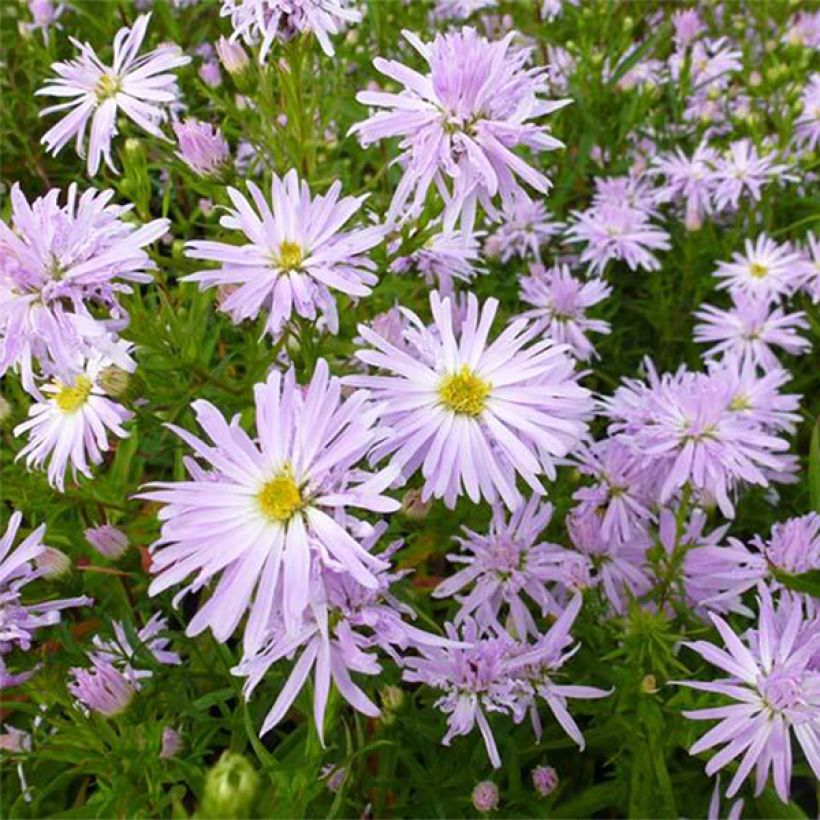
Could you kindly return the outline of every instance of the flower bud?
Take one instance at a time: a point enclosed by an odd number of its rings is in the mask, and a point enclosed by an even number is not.
[[[216,43],[216,51],[223,66],[228,73],[232,75],[237,75],[245,71],[248,67],[250,63],[248,56],[241,44],[228,40],[222,35]]]
[[[225,751],[217,762],[206,774],[203,797],[200,815],[207,818],[247,818],[252,816],[252,807],[260,778],[251,763],[241,754]]]
[[[642,693],[647,694],[653,694],[658,691],[656,678],[653,674],[648,674],[642,679],[640,687]]]
[[[45,547],[43,551],[35,559],[35,564],[38,570],[42,573],[42,577],[51,580],[56,580],[65,576],[70,573],[72,566],[71,559],[64,553],[60,550],[50,547]]]
[[[472,803],[477,812],[485,813],[496,810],[499,803],[499,790],[496,784],[491,781],[480,781],[474,788],[472,794]]]
[[[402,511],[407,518],[414,521],[420,521],[426,518],[432,505],[431,498],[423,502],[421,489],[409,489],[404,495],[402,502]]]
[[[536,791],[541,797],[545,797],[554,792],[558,785],[559,779],[557,772],[552,766],[537,766],[532,771],[532,779],[533,785]]]
[[[4,424],[7,420],[11,417],[13,409],[11,403],[2,396],[0,396],[0,425]]]
[[[125,396],[128,390],[132,376],[125,370],[115,365],[110,365],[101,370],[98,381],[100,385],[106,394],[113,398],[121,398]]]
[[[89,544],[93,547],[102,555],[113,560],[120,558],[125,552],[129,545],[128,537],[118,529],[108,524],[105,524],[86,529],[84,535]]]
[[[178,731],[168,725],[163,729],[161,743],[161,748],[159,756],[162,760],[173,757],[181,751],[183,745],[181,737]]]

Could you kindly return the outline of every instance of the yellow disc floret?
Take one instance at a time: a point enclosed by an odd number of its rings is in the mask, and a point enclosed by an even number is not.
[[[116,95],[121,89],[121,82],[119,77],[113,74],[103,74],[97,81],[94,88],[94,92],[98,102],[102,102],[107,99]]]
[[[91,380],[82,375],[77,377],[73,385],[59,385],[59,389],[55,396],[55,401],[60,410],[68,414],[76,412],[80,407],[86,403],[90,395],[93,386]]]
[[[283,523],[289,520],[303,505],[303,499],[299,488],[289,472],[283,472],[265,483],[257,495],[259,505],[264,515],[270,520]]]
[[[480,415],[485,408],[487,398],[491,391],[491,385],[480,378],[465,365],[457,372],[446,375],[441,381],[438,393],[442,404],[455,413],[474,417]]]
[[[276,262],[279,267],[285,270],[293,270],[299,268],[304,258],[302,248],[298,243],[289,241],[283,241],[279,247]]]
[[[760,279],[766,277],[768,273],[768,268],[764,265],[760,263],[755,262],[750,265],[749,271],[752,277]]]

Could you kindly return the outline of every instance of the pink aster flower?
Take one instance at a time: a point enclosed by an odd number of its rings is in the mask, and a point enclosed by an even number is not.
[[[382,241],[384,233],[382,227],[374,226],[345,231],[340,230],[360,209],[366,196],[339,198],[341,183],[335,181],[326,194],[312,197],[306,182],[300,181],[294,169],[282,179],[273,174],[270,205],[256,185],[250,181],[247,186],[253,200],[253,206],[234,187],[227,190],[234,207],[219,222],[224,228],[242,232],[248,241],[242,246],[213,241],[194,241],[187,244],[186,255],[191,258],[221,263],[218,269],[201,270],[184,277],[182,281],[197,281],[202,286],[237,286],[220,306],[236,322],[255,317],[264,309],[270,312],[264,329],[272,336],[277,337],[293,313],[313,322],[319,312],[332,333],[338,330],[338,312],[331,289],[356,297],[367,296],[377,281],[374,263],[364,254]]]
[[[782,39],[785,44],[817,49],[820,48],[820,11],[800,10],[792,17]]]
[[[541,248],[549,238],[558,234],[564,227],[563,223],[550,220],[548,211],[540,200],[531,200],[525,194],[515,198],[512,202],[505,205],[502,216],[502,225],[485,241],[485,249],[488,254],[498,257],[503,262],[507,262],[514,256],[524,259],[531,257],[539,262],[541,258]]]
[[[474,808],[477,812],[486,813],[497,810],[500,800],[500,794],[498,786],[491,781],[485,780],[476,784],[471,793],[471,800]]]
[[[230,159],[230,149],[220,130],[208,123],[187,119],[186,121],[174,123],[173,128],[177,138],[179,146],[177,156],[181,159],[198,175],[205,176],[216,175],[226,166]]]
[[[353,468],[376,442],[378,410],[362,390],[342,401],[340,380],[331,377],[325,360],[320,360],[307,389],[298,386],[292,369],[284,376],[276,371],[255,388],[257,439],[251,438],[234,419],[229,423],[209,401],[194,401],[193,411],[212,444],[176,426],[171,427],[208,466],[206,472],[196,467],[189,481],[154,483],[140,497],[167,504],[161,515],[163,525],[160,539],[152,546],[154,579],[149,591],[152,596],[196,573],[193,582],[176,595],[176,600],[222,575],[210,597],[187,626],[187,635],[195,635],[209,627],[218,641],[225,642],[247,611],[244,641],[247,652],[259,648],[274,601],[281,597],[287,632],[297,629],[308,600],[308,582],[313,564],[327,564],[349,573],[365,586],[377,585],[373,571],[384,566],[350,535],[350,507],[380,512],[395,511],[400,505],[381,493],[397,477],[394,469],[368,475]]]
[[[713,197],[716,185],[713,170],[718,158],[717,152],[702,141],[689,158],[679,147],[672,151],[653,157],[651,174],[661,178],[662,182],[656,193],[657,201],[681,204],[684,209],[684,221],[688,230],[696,230],[700,228],[704,217],[712,213],[714,209]]]
[[[797,145],[802,149],[809,151],[815,151],[820,145],[820,73],[814,73],[810,78],[808,83],[801,96],[802,109],[800,115],[795,122],[795,131],[794,138]]]
[[[748,358],[765,370],[778,366],[779,362],[772,349],[777,346],[792,355],[802,355],[811,349],[811,343],[798,333],[810,326],[803,311],[786,314],[782,307],[772,307],[767,297],[748,295],[740,291],[734,295],[734,306],[729,310],[722,310],[706,303],[694,314],[701,322],[694,327],[694,338],[698,343],[716,343],[704,353],[704,357],[715,357],[730,351],[741,358]]]
[[[73,668],[69,670],[72,678],[68,685],[69,692],[82,707],[107,717],[113,717],[124,711],[130,704],[137,689],[111,662],[99,659],[92,659],[92,666],[88,668]]]
[[[517,635],[523,639],[527,634],[538,636],[540,632],[526,603],[527,598],[537,604],[543,616],[561,611],[545,584],[559,579],[551,553],[553,546],[539,539],[552,517],[552,504],[541,502],[538,496],[532,496],[526,504],[522,504],[508,519],[503,507],[495,506],[488,534],[483,535],[464,527],[464,537],[456,538],[462,552],[446,555],[450,562],[464,566],[437,586],[433,592],[435,598],[454,596],[471,586],[469,591],[458,599],[460,607],[455,620],[456,625],[473,616],[482,629],[492,628],[501,629],[508,616]]]
[[[764,234],[760,234],[754,242],[749,239],[745,240],[745,254],[733,253],[731,262],[719,262],[715,276],[722,280],[716,285],[720,289],[730,289],[734,292],[741,292],[773,301],[782,296],[789,296],[799,289],[810,273],[810,268],[803,257],[787,244],[779,244]]]
[[[78,354],[106,353],[121,369],[133,369],[133,363],[123,347],[113,344],[112,334],[126,326],[129,318],[118,302],[119,294],[131,292],[130,283],[146,283],[153,279],[148,272],[156,268],[144,248],[168,231],[169,221],[161,218],[139,227],[122,219],[133,207],[109,204],[114,192],[88,189],[80,196],[74,183],[68,189],[63,206],[59,204],[60,192],[57,188],[29,203],[17,184],[11,189],[12,224],[0,223],[0,376],[11,366],[20,370],[24,387],[36,396],[34,373],[36,364],[49,376],[71,373]]]
[[[480,267],[480,249],[476,234],[457,231],[443,231],[435,234],[418,250],[407,256],[397,258],[391,266],[391,270],[397,273],[403,273],[412,270],[423,276],[426,283],[431,286],[437,286],[443,294],[453,293],[455,281],[470,282],[484,269]]]
[[[522,500],[514,481],[517,472],[537,494],[544,493],[538,474],[554,478],[556,463],[575,447],[585,434],[592,401],[587,390],[581,387],[566,348],[546,339],[532,343],[537,332],[525,319],[514,319],[493,343],[487,341],[499,302],[489,298],[481,310],[474,294],[467,295],[467,312],[457,336],[453,328],[454,309],[451,300],[433,292],[429,298],[435,324],[429,329],[409,310],[404,311],[417,328],[418,339],[408,340],[417,352],[401,350],[365,325],[358,326],[362,338],[374,349],[358,350],[358,359],[391,375],[347,377],[351,384],[373,388],[375,397],[383,403],[385,424],[393,430],[390,436],[373,450],[375,460],[392,454],[392,462],[407,478],[420,468],[425,482],[421,499],[443,498],[450,507],[463,492],[476,504],[482,497],[492,503],[500,496],[512,511]]]
[[[672,14],[672,22],[674,29],[674,38],[677,49],[682,49],[688,46],[703,33],[706,31],[706,27],[702,21],[696,9],[679,9]]]
[[[748,138],[731,143],[726,154],[715,163],[714,179],[715,183],[714,197],[716,209],[720,211],[738,209],[742,196],[747,196],[754,201],[759,201],[763,187],[774,180],[795,180],[793,176],[787,174],[788,166],[777,162],[777,156],[775,152],[760,154]]]
[[[421,211],[431,185],[435,184],[444,201],[444,228],[450,230],[460,217],[467,231],[471,231],[479,201],[491,217],[497,214],[493,201],[498,194],[505,204],[524,192],[519,179],[543,194],[549,189],[548,179],[514,152],[523,145],[535,153],[561,148],[563,144],[551,136],[547,127],[533,121],[566,105],[569,100],[549,101],[542,98],[548,85],[544,69],[527,68],[531,49],[513,49],[514,32],[499,41],[489,41],[469,27],[437,35],[431,43],[425,43],[407,30],[402,34],[428,64],[428,73],[421,73],[399,62],[377,58],[373,63],[380,72],[405,88],[399,93],[363,91],[356,96],[360,103],[382,109],[351,129],[365,146],[393,137],[400,137],[402,176],[387,215],[391,223],[404,216],[417,216]]]
[[[539,765],[532,770],[531,777],[534,789],[540,797],[547,797],[555,791],[559,784],[559,777],[557,772],[554,767],[550,766]]]
[[[127,551],[129,544],[128,537],[120,530],[108,524],[103,524],[85,529],[84,535],[89,544],[102,555],[113,560],[120,558]]]
[[[696,720],[719,720],[717,724],[692,746],[689,753],[696,754],[724,745],[707,763],[706,772],[710,776],[738,758],[739,764],[726,792],[727,797],[733,797],[754,768],[756,775],[756,795],[761,794],[771,774],[776,793],[784,803],[788,802],[792,767],[792,734],[802,749],[816,778],[820,778],[820,675],[815,659],[820,640],[820,632],[815,627],[803,641],[800,634],[807,620],[801,600],[781,598],[780,609],[786,609],[787,618],[778,617],[768,590],[760,588],[758,627],[742,641],[719,615],[710,616],[723,641],[725,649],[704,640],[685,644],[709,663],[728,675],[716,681],[681,681],[681,685],[730,698],[735,703],[684,712],[685,717]]]
[[[333,57],[334,51],[330,36],[338,35],[347,25],[361,21],[361,14],[349,0],[222,0],[220,16],[229,17],[234,30],[231,40],[242,39],[249,45],[259,45],[259,62],[263,64],[275,41],[286,42],[303,33],[311,33],[316,37],[324,54]]]
[[[40,628],[58,623],[62,609],[89,605],[94,602],[86,596],[24,604],[22,599],[24,587],[47,573],[46,568],[36,566],[37,559],[43,556],[48,549],[42,542],[46,527],[42,525],[25,537],[17,547],[13,547],[22,519],[21,512],[14,512],[9,519],[5,532],[0,538],[0,688],[21,682],[31,676],[31,671],[13,676],[7,673],[3,657],[16,648],[26,651],[31,647],[36,633]]]
[[[610,325],[607,321],[586,317],[586,310],[607,298],[611,293],[611,287],[600,279],[582,281],[572,276],[566,265],[557,265],[545,271],[542,266],[533,265],[530,269],[530,275],[520,278],[521,300],[533,307],[521,314],[523,318],[532,318],[539,330],[559,343],[568,345],[573,354],[581,361],[587,361],[596,355],[592,344],[587,337],[588,333],[610,334]]]
[[[72,99],[43,109],[40,116],[70,110],[68,114],[42,137],[41,141],[55,156],[75,135],[77,153],[84,157],[86,131],[90,125],[87,165],[89,175],[96,176],[102,158],[113,172],[118,173],[111,156],[111,141],[117,133],[116,118],[120,111],[144,130],[156,137],[164,138],[160,126],[167,118],[166,106],[178,100],[176,80],[170,71],[189,63],[191,58],[183,54],[177,45],[164,45],[142,56],[137,56],[145,36],[150,14],[139,16],[132,28],[120,28],[114,40],[112,66],[103,63],[89,43],[81,43],[71,38],[71,42],[80,52],[78,59],[52,64],[57,76],[35,94]]]
[[[582,262],[589,263],[590,273],[599,274],[603,272],[608,262],[614,260],[624,261],[632,271],[642,268],[651,271],[660,269],[660,263],[652,250],[668,250],[671,246],[668,232],[650,223],[648,214],[644,211],[626,204],[611,204],[592,207],[583,212],[572,211],[573,220],[566,233],[568,241],[586,243],[580,258]]]
[[[75,481],[78,472],[87,477],[91,477],[90,464],[100,464],[109,447],[108,434],[124,439],[128,434],[121,426],[134,415],[107,396],[101,382],[101,372],[111,362],[102,356],[96,355],[86,361],[65,380],[54,380],[42,388],[46,396],[30,406],[27,420],[16,426],[13,433],[18,436],[28,432],[28,442],[17,455],[17,459],[25,458],[27,467],[40,468],[48,459],[48,482],[62,493],[64,489],[65,473],[70,464]]]

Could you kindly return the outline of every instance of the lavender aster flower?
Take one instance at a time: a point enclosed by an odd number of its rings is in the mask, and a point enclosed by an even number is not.
[[[534,307],[521,314],[523,318],[532,318],[539,330],[559,343],[568,345],[574,355],[581,361],[586,361],[595,356],[595,349],[585,334],[590,333],[610,334],[610,324],[603,320],[588,318],[585,311],[608,297],[611,293],[611,287],[598,278],[584,282],[572,276],[567,265],[557,265],[547,270],[538,265],[532,265],[528,276],[520,278],[521,300]]]
[[[813,304],[820,304],[820,239],[816,238],[813,232],[809,232],[806,236],[806,244],[804,256],[806,263],[807,276],[803,285],[803,289],[808,293],[812,300]]]
[[[391,270],[399,274],[413,269],[423,276],[426,283],[432,286],[438,285],[439,290],[445,294],[453,293],[455,280],[470,282],[479,273],[484,271],[478,264],[480,257],[480,250],[476,234],[450,231],[435,233],[421,248],[410,255],[397,258],[391,266]]]
[[[84,531],[84,535],[89,544],[102,555],[113,560],[120,558],[127,550],[129,546],[129,541],[126,535],[120,530],[108,524],[103,524],[88,528]]]
[[[668,202],[681,203],[684,208],[684,217],[685,225],[688,230],[697,230],[701,227],[703,218],[714,211],[714,195],[716,184],[714,177],[714,167],[718,160],[718,154],[703,141],[697,146],[690,159],[679,147],[673,152],[668,152],[655,157],[652,162],[651,174],[661,177],[662,183],[656,192],[656,197],[659,202]]]
[[[795,123],[795,132],[794,136],[795,142],[801,149],[815,152],[820,145],[820,73],[814,73],[810,78],[808,83],[801,96],[802,110]]]
[[[217,175],[230,159],[230,149],[219,129],[208,123],[188,119],[184,122],[174,123],[173,128],[177,138],[180,150],[176,153],[195,173],[201,176]]]
[[[811,343],[797,332],[808,329],[809,325],[802,311],[788,314],[780,307],[771,307],[768,297],[753,296],[738,292],[734,296],[733,309],[722,310],[710,305],[703,305],[694,315],[702,321],[694,327],[694,340],[701,343],[716,342],[703,356],[714,357],[730,351],[741,358],[747,358],[765,370],[776,367],[779,363],[771,347],[776,346],[793,355],[801,355],[811,349]]]
[[[56,380],[42,387],[47,396],[29,407],[29,418],[15,427],[14,434],[18,436],[28,432],[28,442],[17,455],[17,459],[25,458],[27,467],[39,468],[48,460],[47,474],[49,483],[61,492],[64,488],[66,470],[70,465],[75,481],[78,472],[87,477],[91,477],[90,464],[101,464],[104,454],[109,448],[108,433],[122,439],[129,436],[122,426],[133,414],[106,396],[100,382],[100,373],[110,362],[98,355],[90,359],[69,378],[64,381]]]
[[[624,203],[609,203],[594,207],[582,212],[572,211],[574,221],[565,233],[568,241],[587,243],[580,256],[582,262],[589,263],[590,272],[600,274],[611,260],[624,261],[632,271],[642,268],[651,271],[660,269],[660,263],[652,250],[667,250],[671,247],[668,232],[650,223],[648,214],[643,210]]]
[[[548,211],[541,201],[531,199],[525,195],[519,195],[505,205],[502,216],[502,223],[495,233],[486,240],[485,249],[490,255],[499,257],[503,263],[515,256],[525,259],[532,256],[535,260],[541,261],[541,248],[549,238],[558,234],[564,227],[563,223],[550,220]]]
[[[46,527],[42,525],[31,533],[14,549],[13,544],[22,520],[22,513],[14,512],[11,516],[4,534],[0,538],[0,688],[21,682],[30,676],[30,672],[15,676],[7,674],[3,657],[14,648],[28,650],[31,646],[37,629],[59,623],[60,611],[67,608],[90,605],[94,601],[86,596],[27,604],[22,603],[22,591],[25,586],[45,574],[45,569],[37,567],[35,562],[45,553],[47,548],[42,542]]]
[[[137,689],[109,662],[98,659],[92,659],[92,666],[88,668],[72,668],[70,672],[72,679],[68,685],[69,692],[83,707],[107,717],[112,717],[124,711],[130,704]]]
[[[378,58],[373,63],[381,73],[404,87],[400,94],[367,90],[356,95],[359,103],[383,109],[351,129],[365,146],[387,138],[400,137],[402,177],[387,215],[390,223],[407,213],[410,217],[420,214],[429,189],[435,183],[445,202],[444,227],[450,230],[461,215],[465,230],[471,231],[479,201],[490,215],[497,213],[492,201],[498,194],[506,204],[523,192],[519,178],[543,195],[549,188],[549,179],[515,154],[514,149],[524,145],[536,153],[563,147],[544,127],[532,121],[565,106],[569,100],[547,101],[540,96],[548,89],[544,70],[525,67],[530,59],[530,49],[512,49],[513,33],[494,43],[468,27],[437,35],[431,43],[423,43],[416,35],[404,30],[403,35],[428,64],[428,72],[424,74],[395,61]]]
[[[715,276],[721,280],[716,287],[720,289],[729,289],[734,292],[741,292],[775,301],[778,297],[792,295],[809,275],[810,268],[801,255],[786,244],[778,244],[765,234],[760,234],[754,242],[749,239],[745,240],[745,254],[734,253],[731,262],[719,262]]]
[[[126,326],[128,318],[116,300],[120,293],[130,293],[129,283],[149,283],[154,265],[144,248],[169,230],[170,221],[160,218],[138,228],[122,219],[132,207],[109,204],[114,192],[89,189],[79,196],[76,185],[69,186],[63,206],[58,203],[60,192],[57,188],[30,204],[17,184],[11,190],[12,225],[0,221],[0,376],[11,366],[20,369],[24,388],[38,396],[33,375],[35,361],[49,376],[73,371],[77,354],[88,355],[94,351],[105,352],[121,369],[133,369],[133,363],[123,347],[112,344],[112,333]],[[103,312],[105,321],[96,317]]]
[[[210,597],[187,626],[187,635],[196,635],[209,626],[218,641],[225,642],[244,614],[249,613],[244,636],[246,652],[259,648],[273,603],[281,595],[287,631],[297,629],[308,600],[307,584],[313,564],[328,564],[350,574],[366,587],[378,584],[372,572],[384,565],[349,535],[345,514],[351,506],[378,512],[394,512],[400,504],[381,493],[396,477],[395,469],[369,474],[352,469],[376,442],[378,410],[361,390],[342,401],[340,380],[330,377],[327,363],[320,359],[307,390],[297,385],[292,368],[285,376],[275,371],[255,389],[257,439],[252,439],[234,420],[229,423],[209,401],[194,401],[193,410],[211,444],[176,426],[170,426],[208,466],[205,474],[196,469],[189,481],[154,483],[141,497],[168,505],[160,514],[164,523],[160,538],[153,546],[152,571],[157,575],[149,590],[152,596],[196,573],[193,582],[176,595],[176,601],[222,574]]]
[[[71,38],[71,42],[81,53],[76,60],[54,63],[52,67],[57,76],[35,94],[72,99],[43,109],[40,116],[70,110],[68,114],[42,137],[41,141],[55,156],[75,135],[78,154],[84,156],[85,134],[90,122],[87,166],[89,175],[96,176],[102,158],[113,172],[118,172],[111,157],[111,142],[117,131],[116,122],[117,112],[121,111],[143,129],[154,136],[164,138],[159,126],[168,118],[164,107],[178,99],[177,79],[169,71],[189,63],[191,58],[184,55],[177,45],[164,45],[138,58],[137,54],[145,37],[150,14],[140,16],[132,28],[121,28],[115,37],[113,45],[113,62],[110,66],[103,63],[89,43],[81,43]]]
[[[362,14],[347,0],[222,0],[221,16],[230,18],[234,30],[232,41],[241,37],[249,46],[259,44],[259,62],[263,64],[275,40],[286,41],[301,33],[310,32],[316,37],[324,53],[333,57],[334,51],[330,37],[339,33],[347,24],[360,22]]]
[[[499,303],[489,298],[481,310],[474,294],[467,295],[467,311],[457,338],[453,328],[453,304],[434,291],[429,297],[435,325],[429,330],[411,311],[404,312],[417,328],[418,338],[412,340],[416,355],[400,349],[365,325],[359,325],[360,336],[374,348],[357,351],[360,361],[393,374],[388,376],[348,376],[348,383],[373,388],[377,399],[384,403],[384,422],[392,428],[392,435],[372,451],[375,460],[392,454],[392,462],[407,478],[420,467],[425,481],[422,499],[443,498],[449,507],[465,492],[472,501],[502,499],[512,511],[522,499],[514,483],[518,472],[536,493],[544,493],[538,474],[554,478],[556,461],[566,456],[583,437],[592,403],[588,392],[577,383],[578,378],[566,349],[546,339],[530,344],[537,331],[521,318],[513,321],[492,344],[486,341]]]
[[[759,201],[763,187],[774,179],[787,180],[795,180],[793,176],[786,174],[788,166],[776,162],[776,154],[772,152],[761,155],[749,139],[743,139],[731,143],[725,156],[716,162],[714,174],[715,186],[714,195],[715,205],[718,210],[737,210],[742,196],[748,196],[754,201]]]
[[[258,213],[237,190],[228,187],[228,194],[234,206],[219,222],[226,229],[241,231],[249,241],[239,246],[213,241],[192,241],[186,247],[186,256],[221,263],[217,270],[202,270],[185,277],[182,281],[197,281],[203,286],[238,285],[220,306],[236,322],[255,317],[264,309],[269,311],[265,331],[277,337],[293,313],[313,321],[319,311],[332,333],[338,330],[338,314],[331,288],[356,297],[367,296],[377,281],[374,263],[364,254],[383,240],[383,228],[375,226],[340,232],[341,227],[360,209],[365,197],[340,197],[341,183],[335,181],[326,194],[312,198],[306,182],[300,182],[294,169],[282,179],[273,175],[270,206],[254,182],[247,185]]]
[[[718,681],[681,681],[681,685],[722,695],[737,702],[730,705],[687,711],[682,714],[693,720],[719,720],[718,724],[697,741],[689,751],[697,755],[724,743],[723,749],[707,763],[706,774],[711,775],[742,755],[736,772],[725,794],[733,798],[754,767],[756,772],[756,795],[761,793],[771,773],[775,790],[784,803],[788,802],[792,765],[791,738],[794,734],[816,778],[820,778],[820,671],[813,660],[820,642],[820,631],[814,629],[806,641],[798,640],[804,621],[804,607],[800,601],[793,601],[785,624],[778,621],[769,592],[762,588],[759,597],[759,615],[756,632],[742,641],[721,617],[713,614],[711,618],[723,641],[725,650],[705,640],[685,644],[712,665],[728,674]]]

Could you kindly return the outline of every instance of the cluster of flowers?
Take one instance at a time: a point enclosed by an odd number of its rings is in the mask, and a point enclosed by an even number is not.
[[[566,702],[607,696],[601,688],[565,683],[562,668],[578,649],[570,634],[590,590],[618,615],[634,600],[662,610],[682,601],[715,626],[726,648],[696,640],[689,648],[729,677],[681,684],[727,696],[739,703],[688,712],[687,717],[721,721],[692,747],[693,755],[725,743],[706,767],[709,775],[741,758],[726,794],[732,798],[754,767],[759,791],[771,774],[779,797],[788,799],[792,733],[820,778],[820,613],[811,597],[782,589],[782,575],[820,569],[820,518],[813,514],[776,525],[769,540],[723,542],[727,526],[705,533],[708,508],[732,520],[740,491],[794,480],[797,464],[788,451],[801,397],[782,391],[789,378],[773,347],[795,355],[809,350],[804,313],[785,313],[784,303],[802,291],[819,300],[817,240],[797,249],[762,235],[715,271],[716,288],[729,290],[733,308],[701,307],[694,338],[712,344],[703,370],[661,373],[647,360],[644,380],[628,379],[609,397],[596,399],[581,383],[577,364],[596,356],[588,334],[609,334],[609,322],[585,314],[612,293],[603,276],[611,262],[655,272],[672,239],[658,224],[665,206],[691,230],[735,212],[775,180],[792,182],[785,159],[742,138],[718,150],[729,120],[715,103],[742,64],[731,42],[708,39],[696,11],[675,14],[675,51],[665,65],[646,59],[624,73],[605,67],[623,91],[671,80],[690,83],[683,120],[712,124],[693,154],[660,151],[652,140],[637,146],[631,174],[597,180],[590,207],[559,223],[533,195],[549,191],[549,178],[526,159],[563,147],[542,120],[570,101],[547,96],[570,81],[571,57],[557,54],[551,70],[533,66],[533,50],[510,33],[492,40],[466,25],[426,41],[405,32],[424,69],[377,57],[373,65],[401,91],[362,90],[356,100],[375,110],[350,130],[364,147],[398,137],[401,175],[383,224],[376,218],[351,227],[366,197],[343,196],[340,181],[316,195],[294,169],[272,177],[270,195],[251,181],[245,194],[230,186],[220,225],[242,244],[203,239],[186,243],[185,256],[208,265],[182,278],[220,291],[220,308],[236,323],[265,316],[265,332],[275,340],[300,323],[338,333],[338,296],[365,299],[379,280],[371,251],[384,244],[394,272],[418,271],[430,284],[431,324],[400,305],[360,326],[350,374],[339,379],[321,358],[305,386],[288,365],[255,386],[255,434],[203,399],[191,405],[202,435],[169,425],[189,449],[186,480],[153,482],[138,497],[160,504],[161,535],[152,548],[150,595],[180,586],[174,601],[209,588],[185,632],[226,642],[241,629],[243,655],[235,669],[249,697],[275,663],[296,661],[260,730],[265,734],[282,720],[313,672],[314,723],[322,739],[331,682],[352,707],[371,717],[380,711],[351,675],[378,675],[382,657],[401,666],[404,679],[442,691],[436,706],[449,717],[445,743],[478,727],[493,766],[502,765],[488,716],[500,712],[541,732],[539,700],[580,747],[584,740]],[[132,414],[116,398],[117,372],[135,370],[121,295],[153,280],[147,246],[169,231],[168,219],[135,225],[128,206],[111,205],[112,192],[71,188],[28,201],[18,186],[12,190],[12,224],[0,226],[0,371],[15,369],[32,398],[30,418],[14,430],[30,438],[19,454],[63,492],[67,468],[87,476]],[[146,14],[116,35],[110,67],[86,43],[39,93],[69,99],[42,112],[68,112],[42,139],[55,154],[73,138],[81,155],[89,126],[87,173],[116,168],[111,152],[119,112],[158,139],[180,96],[172,70],[190,62],[174,45],[139,55],[149,20]],[[399,502],[388,493],[416,481],[422,501],[489,503],[494,513],[487,533],[467,529],[450,561],[464,566],[435,589],[436,598],[456,597],[459,609],[440,637],[413,626],[414,612],[390,590],[404,574],[391,566],[401,541],[375,551]],[[178,664],[158,613],[130,641],[124,624],[113,623],[114,641],[96,637],[88,668],[73,669],[69,689],[82,706],[110,716],[122,710],[158,666]],[[242,67],[241,39],[265,60],[273,45],[311,31],[331,56],[331,37],[360,16],[342,0],[223,0],[222,11],[235,31],[216,48],[228,71]],[[36,628],[54,622],[60,609],[91,603],[79,598],[23,606],[19,589],[41,575],[42,527],[9,552],[21,520],[17,512],[0,546],[1,650],[29,647]],[[528,309],[493,334],[499,302],[456,291],[481,273],[480,222],[493,226],[483,245],[487,255],[531,263],[519,286]],[[216,175],[231,153],[219,130],[206,123],[174,121],[180,156],[196,174]],[[570,464],[584,477],[565,522],[570,548],[542,540],[554,510],[541,499],[559,466]],[[815,76],[791,148],[811,151],[818,143]],[[541,251],[556,236],[584,248],[547,268]],[[89,535],[114,557],[123,544],[105,527]],[[730,612],[755,619],[741,639],[721,616]],[[588,424],[596,413],[609,421],[604,437],[593,441]],[[432,199],[437,215],[418,226]],[[547,0],[545,19],[561,11]],[[756,613],[742,598],[757,594]]]

